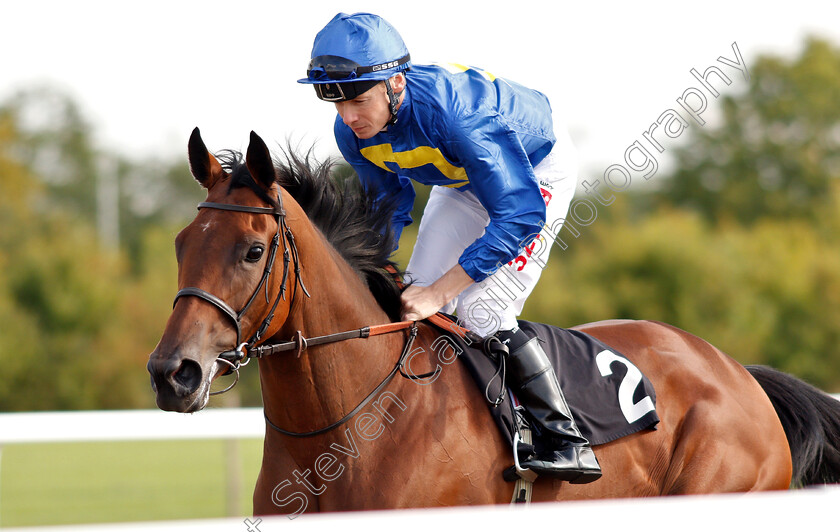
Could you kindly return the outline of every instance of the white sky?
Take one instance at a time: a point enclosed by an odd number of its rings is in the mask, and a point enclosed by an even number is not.
[[[582,170],[598,172],[623,158],[624,151],[666,109],[678,107],[675,101],[687,88],[700,86],[688,71],[693,67],[702,72],[721,56],[734,59],[731,44],[736,41],[748,68],[759,53],[796,54],[809,33],[823,36],[840,45],[840,8],[832,2],[797,1],[780,3],[748,1],[644,2],[450,1],[300,1],[238,0],[234,1],[148,0],[141,2],[93,1],[0,0],[0,100],[32,83],[50,83],[71,92],[95,127],[99,144],[134,158],[175,157],[185,152],[189,132],[198,125],[210,150],[245,149],[252,128],[268,142],[284,143],[287,137],[309,144],[316,141],[320,155],[337,153],[332,136],[333,105],[317,100],[311,87],[294,82],[304,75],[314,35],[338,12],[370,11],[382,15],[400,30],[415,62],[450,61],[476,65],[547,93],[558,117],[564,117],[580,153]],[[734,79],[729,92],[745,88],[747,82],[734,69],[720,67]],[[710,99],[708,117],[714,114],[716,102]]]

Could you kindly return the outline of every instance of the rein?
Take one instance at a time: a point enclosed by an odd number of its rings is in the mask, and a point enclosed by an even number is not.
[[[264,418],[270,427],[281,434],[299,438],[310,437],[326,433],[345,423],[354,416],[395,377],[398,371],[402,377],[412,380],[423,380],[438,376],[441,370],[439,366],[433,371],[420,375],[406,374],[403,368],[404,364],[418,333],[416,322],[410,321],[403,321],[394,323],[364,327],[359,329],[305,339],[298,330],[295,340],[273,344],[260,346],[248,352],[247,357],[258,358],[285,351],[295,350],[298,357],[307,347],[357,338],[365,338],[409,329],[409,336],[397,362],[388,375],[352,410],[340,419],[322,428],[307,432],[295,432],[282,429],[271,421],[264,412]],[[440,327],[475,340],[481,340],[473,332],[458,325],[443,315],[439,313],[426,319]]]
[[[353,417],[394,378],[398,371],[404,377],[410,379],[424,379],[439,373],[439,368],[432,373],[419,376],[405,374],[403,370],[405,360],[417,336],[418,330],[415,322],[400,322],[389,325],[397,326],[378,334],[385,334],[409,328],[409,337],[397,362],[389,373],[355,408],[338,420],[322,428],[307,432],[295,432],[282,429],[271,421],[264,412],[265,420],[270,427],[281,434],[299,438],[310,437],[326,433],[343,424]],[[326,340],[319,343],[339,341],[348,338],[344,337],[336,340]],[[371,327],[367,327],[356,331],[348,331],[348,333],[357,333]],[[312,341],[322,338],[328,338],[323,336],[311,339],[308,345],[312,345]],[[347,333],[338,333],[330,336],[337,337]],[[387,327],[386,324],[378,327]],[[285,342],[294,344],[298,342]],[[354,338],[359,336],[350,336]]]

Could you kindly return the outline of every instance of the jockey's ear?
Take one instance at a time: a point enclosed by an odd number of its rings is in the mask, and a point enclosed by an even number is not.
[[[404,90],[406,86],[406,79],[404,73],[401,72],[390,78],[390,83],[394,92],[398,94]]]
[[[193,131],[190,137],[188,147],[188,157],[190,170],[194,178],[205,188],[210,189],[219,179],[225,175],[220,163],[212,154],[210,154],[201,138],[199,129],[197,126]]]
[[[268,190],[273,185],[276,180],[276,171],[271,156],[270,152],[265,143],[253,130],[250,135],[250,140],[246,155],[246,166],[256,182]]]

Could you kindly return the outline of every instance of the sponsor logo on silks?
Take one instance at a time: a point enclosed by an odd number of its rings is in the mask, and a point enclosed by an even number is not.
[[[530,244],[524,247],[523,253],[508,263],[511,268],[515,267],[516,271],[522,271],[527,264],[529,259],[534,252],[534,249],[538,241],[546,241],[540,233]],[[515,263],[518,266],[514,266]]]
[[[540,191],[546,206],[548,206],[548,205],[552,198],[552,195],[549,191],[544,188],[540,187]]]

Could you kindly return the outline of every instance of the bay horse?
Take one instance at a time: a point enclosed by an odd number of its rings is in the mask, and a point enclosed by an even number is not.
[[[483,395],[462,363],[452,363],[434,344],[441,334],[426,322],[398,326],[400,289],[386,267],[393,247],[388,225],[392,206],[359,189],[343,189],[330,179],[330,165],[290,151],[276,164],[262,139],[252,132],[245,157],[230,151],[211,156],[195,128],[188,149],[191,172],[208,193],[195,218],[176,238],[179,292],[161,339],[147,362],[158,406],[165,411],[194,412],[207,406],[212,381],[257,355],[266,422],[263,459],[253,498],[254,514],[265,514],[507,503],[513,486],[500,473],[513,462],[511,450],[494,425]],[[672,326],[652,321],[610,320],[575,327],[624,353],[655,385],[659,425],[594,448],[604,473],[599,481],[581,486],[543,478],[534,483],[533,501],[549,501],[786,489],[793,485],[840,482],[840,402],[796,379],[766,367],[745,368],[706,341]],[[393,377],[409,368],[414,378]]]

